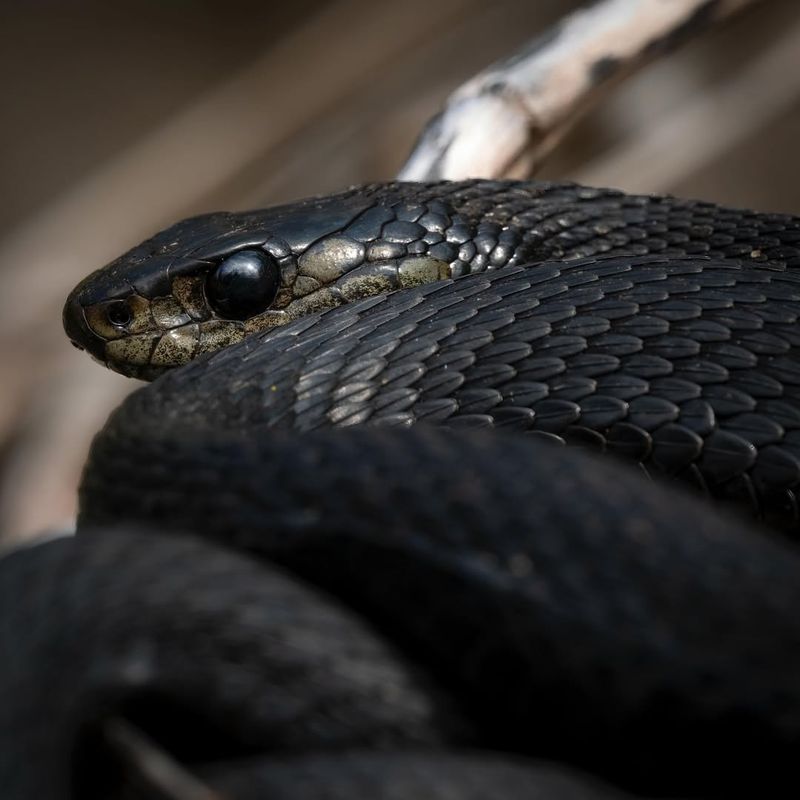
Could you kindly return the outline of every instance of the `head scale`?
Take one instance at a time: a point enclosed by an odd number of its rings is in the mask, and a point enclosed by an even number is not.
[[[469,240],[476,232],[471,224],[436,198],[419,201],[414,183],[373,186],[260,211],[210,214],[185,220],[160,233],[82,281],[69,296],[63,314],[65,329],[72,342],[112,369],[130,376],[149,380],[202,354],[237,342],[249,335],[355,299],[447,278],[470,271],[463,254],[482,259]]]

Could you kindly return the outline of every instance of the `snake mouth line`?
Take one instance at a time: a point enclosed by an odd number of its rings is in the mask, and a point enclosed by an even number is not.
[[[241,341],[247,333],[243,323],[235,321],[208,320],[178,326],[165,332],[151,332],[128,336],[105,342],[103,357],[98,359],[111,369],[126,376],[149,380],[167,370],[187,363],[202,354],[226,347]]]
[[[248,335],[284,325],[302,317],[323,312],[350,302],[451,278],[451,268],[447,262],[421,255],[390,262],[366,264],[351,271],[328,284],[315,289],[297,298],[281,309],[270,309],[246,320],[196,319],[166,329],[146,330],[106,340],[95,359],[112,370],[129,377],[150,380],[168,370],[186,364],[198,356],[236,344]]]

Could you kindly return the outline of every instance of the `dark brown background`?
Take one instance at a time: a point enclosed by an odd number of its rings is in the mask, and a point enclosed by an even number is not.
[[[70,523],[77,479],[91,435],[133,382],[106,372],[70,347],[60,329],[60,305],[77,280],[149,234],[183,216],[211,209],[250,207],[394,175],[419,131],[454,87],[579,4],[565,0],[436,0],[398,2],[295,0],[291,3],[145,0],[114,2],[40,0],[0,5],[0,78],[2,85],[0,240],[0,537],[12,541]],[[641,73],[585,118],[549,161],[541,176],[618,186],[632,191],[669,192],[743,206],[800,213],[800,6],[793,0],[768,0]]]

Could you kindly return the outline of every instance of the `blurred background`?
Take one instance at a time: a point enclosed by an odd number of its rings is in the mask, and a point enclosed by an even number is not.
[[[70,525],[76,506],[75,489],[91,438],[111,410],[137,383],[104,370],[70,346],[62,332],[60,316],[65,295],[82,277],[178,218],[205,211],[257,207],[395,175],[420,131],[456,86],[581,4],[570,0],[406,0],[402,3],[377,3],[372,0],[300,0],[276,4],[251,0],[94,0],[6,2],[0,5],[0,74],[4,110],[0,130],[0,276],[0,542],[7,544]],[[616,186],[631,191],[679,194],[764,210],[800,212],[800,5],[794,0],[766,0],[639,73],[585,117],[558,148],[538,177]]]

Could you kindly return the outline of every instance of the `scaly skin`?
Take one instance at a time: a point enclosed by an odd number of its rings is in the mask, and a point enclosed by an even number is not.
[[[768,261],[791,267],[800,263],[800,227],[792,217],[724,209],[710,204],[660,197],[634,196],[615,191],[541,182],[470,181],[457,183],[388,183],[358,187],[336,195],[254,212],[212,214],[181,222],[150,239],[82,282],[69,297],[63,317],[71,340],[111,368],[131,376],[150,379],[205,352],[230,345],[253,333],[353,300],[429,282],[518,264],[614,254],[705,255],[744,258],[760,263]],[[280,290],[269,307],[242,320],[223,318],[208,304],[207,278],[226,257],[241,249],[264,251],[280,269]],[[110,304],[123,304],[128,323],[113,325],[107,317]]]
[[[83,480],[79,538],[17,555],[0,564],[0,590],[9,605],[33,584],[34,590],[0,631],[9,660],[0,668],[0,738],[10,754],[0,761],[13,799],[56,791],[69,770],[104,797],[85,762],[99,710],[133,716],[155,739],[189,763],[260,753],[264,761],[237,776],[283,792],[282,767],[269,774],[276,747],[309,760],[311,791],[366,782],[372,797],[391,799],[396,771],[408,764],[408,792],[462,797],[472,784],[453,749],[469,745],[576,764],[644,794],[709,796],[797,794],[795,758],[800,741],[800,557],[791,543],[764,536],[671,486],[657,486],[608,458],[598,460],[551,442],[579,444],[625,457],[652,475],[678,478],[790,531],[796,531],[800,457],[798,220],[732,210],[692,202],[551,184],[472,183],[379,185],[274,211],[212,216],[180,224],[86,280],[71,297],[64,314],[70,337],[102,360],[134,355],[112,366],[147,378],[166,370],[169,340],[175,360],[199,357],[137,392],[114,414],[95,442]],[[282,265],[278,307],[232,325],[212,317],[207,275],[234,250],[260,246]],[[385,770],[361,750],[354,771],[322,753],[366,743],[387,749]],[[128,302],[132,319],[105,341],[90,328],[106,329],[103,303]],[[141,528],[206,536],[214,544],[106,530],[124,520]],[[529,783],[515,779],[514,762],[497,773],[515,800],[538,784],[533,764]],[[132,677],[156,692],[144,713],[125,703]],[[327,681],[322,643],[335,631],[347,631]],[[331,593],[323,600],[280,574],[266,560]],[[285,679],[292,688],[278,706],[278,727],[269,699]],[[256,333],[214,354],[198,354],[224,338]],[[391,674],[389,695],[364,703],[383,678]],[[506,431],[435,431],[429,425]],[[297,597],[299,624],[284,598]],[[168,332],[196,324],[197,336]],[[67,754],[78,740],[78,766]]]

